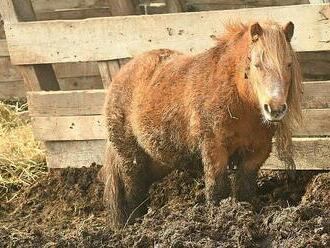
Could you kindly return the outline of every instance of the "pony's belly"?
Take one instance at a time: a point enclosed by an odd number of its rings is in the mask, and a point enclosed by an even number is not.
[[[187,136],[186,131],[185,122],[182,117],[183,116],[180,112],[180,108],[176,105],[174,100],[167,99],[165,102],[164,97],[156,103],[153,102],[153,96],[150,92],[146,94],[143,101],[139,98],[133,105],[132,114],[130,119],[132,124],[132,130],[139,144],[152,159],[158,162],[163,166],[175,167],[188,156],[188,151],[185,137]]]
[[[187,150],[171,140],[166,138],[166,137],[153,134],[148,135],[144,135],[143,138],[140,136],[138,137],[138,141],[141,146],[145,151],[153,160],[157,162],[159,166],[163,167],[174,168],[181,166],[182,163],[183,165],[189,156]]]
[[[172,129],[174,128],[163,127],[155,125],[155,123],[151,122],[145,123],[144,118],[138,122],[135,120],[132,126],[133,132],[137,140],[140,147],[149,155],[152,160],[157,161],[158,166],[167,167],[177,167],[184,159],[182,158],[187,157],[187,150],[185,145],[185,141],[181,137],[179,132],[177,132],[178,128]]]

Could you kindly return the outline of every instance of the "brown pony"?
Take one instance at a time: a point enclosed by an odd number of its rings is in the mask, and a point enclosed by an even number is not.
[[[238,156],[240,161],[236,173],[237,181],[235,196],[242,200],[249,199],[255,192],[257,171],[270,154],[272,146],[272,138],[275,137],[278,149],[283,160],[292,164],[291,153],[291,128],[301,120],[301,81],[299,65],[295,54],[290,44],[295,27],[291,21],[283,27],[273,22],[256,23],[250,25],[236,24],[227,26],[227,33],[218,39],[216,46],[193,57],[178,52],[164,49],[151,51],[136,57],[123,67],[113,81],[108,91],[105,107],[108,135],[107,160],[100,174],[105,183],[104,200],[110,209],[112,226],[117,228],[143,213],[149,186],[173,170],[196,162],[202,164],[204,169],[207,201],[216,202],[230,195],[230,187],[227,172],[227,167],[231,159]]]

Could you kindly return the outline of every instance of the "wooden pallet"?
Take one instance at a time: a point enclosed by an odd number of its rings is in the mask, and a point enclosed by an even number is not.
[[[92,162],[102,163],[106,134],[102,112],[105,95],[105,90],[84,90],[86,91],[48,92],[29,92],[28,97],[29,107],[32,114],[34,135],[41,140],[45,141],[48,152],[48,163],[55,167],[79,166],[89,164]],[[304,83],[304,97],[303,101],[304,111],[304,124],[301,129],[296,131],[294,141],[296,153],[296,161],[299,169],[312,169],[322,170],[328,168],[330,155],[330,139],[322,136],[330,136],[330,95],[330,81],[318,82],[310,82]],[[283,168],[281,163],[273,154],[266,163],[264,168]],[[79,156],[72,156],[72,154],[79,154]]]
[[[20,68],[26,85],[32,90],[28,94],[28,100],[34,133],[37,138],[46,141],[48,167],[88,166],[93,162],[102,163],[106,136],[102,114],[105,90],[76,90],[66,91],[58,90],[58,83],[49,66],[54,63],[96,62],[105,88],[110,84],[112,79],[126,59],[147,50],[165,47],[191,53],[203,51],[213,45],[211,35],[222,34],[223,24],[230,19],[250,20],[257,16],[261,19],[271,18],[279,22],[293,21],[297,28],[292,43],[297,52],[329,51],[330,5],[304,5],[236,10],[173,14],[167,15],[110,17],[79,20],[67,20],[36,22],[22,22],[16,17],[11,0],[0,0],[1,9],[5,9],[6,33],[12,62]],[[296,160],[298,169],[315,169],[320,170],[329,169],[330,133],[330,81],[304,82],[305,93],[303,102],[304,110],[304,125],[295,133],[294,144],[296,148]],[[273,153],[264,168],[278,169],[283,167]],[[52,91],[40,91],[45,87],[53,87]],[[41,68],[40,63],[46,66]]]
[[[35,16],[37,20],[66,19],[80,19],[90,17],[110,16],[109,8],[107,5],[107,0],[80,0],[66,1],[32,0],[31,2],[34,9]],[[97,63],[88,62],[86,63],[71,63],[54,65],[54,70],[58,79],[59,85],[61,90],[90,89],[100,89],[103,87],[100,75],[98,70]],[[3,34],[3,28],[0,24],[0,100],[3,100],[15,98],[25,98],[26,94],[23,79],[16,67],[11,64],[6,40]]]
[[[244,1],[236,0],[234,1],[224,0],[148,0],[148,1],[140,0],[140,6],[142,14],[145,6],[145,10],[148,14],[186,11],[197,11],[231,9],[253,7],[259,7],[275,5],[287,5],[308,3],[308,0],[292,0],[276,1],[272,0],[250,1]],[[75,19],[81,19],[95,17],[105,17],[111,14],[107,0],[79,0],[67,1],[61,0],[57,1],[41,0],[33,0],[31,1],[35,14],[36,20]],[[61,64],[61,66],[54,65],[54,69],[59,82],[60,90],[99,89],[103,87],[96,63],[88,62],[87,63]],[[0,24],[0,100],[15,98],[22,98],[26,96],[23,80],[20,74],[10,62],[9,54],[2,26]],[[310,80],[322,80],[330,78],[330,53],[321,52],[321,55],[313,53],[301,53],[300,58],[302,65],[305,79]]]

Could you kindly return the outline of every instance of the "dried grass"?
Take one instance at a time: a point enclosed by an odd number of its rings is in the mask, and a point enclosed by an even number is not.
[[[32,129],[30,123],[27,122],[19,117],[19,113],[26,110],[26,104],[21,102],[16,102],[6,103],[0,102],[0,200],[7,201],[16,195],[14,193],[24,186],[30,185],[36,181],[36,179],[46,172],[45,153],[41,148],[41,143],[35,140],[32,133]]]

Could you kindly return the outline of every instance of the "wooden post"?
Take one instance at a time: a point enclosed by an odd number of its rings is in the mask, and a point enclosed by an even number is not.
[[[110,61],[104,61],[98,62],[98,66],[101,77],[102,78],[103,86],[105,89],[108,88],[114,76],[116,75],[120,68],[118,61],[119,60],[114,60]]]
[[[46,64],[41,65],[37,65],[21,66],[18,67],[23,77],[26,87],[28,91],[46,90],[59,90],[60,88],[54,71],[52,65]],[[35,21],[36,17],[30,0],[1,0],[2,14],[4,21],[9,23],[13,23],[21,21]]]
[[[140,12],[139,5],[139,1],[137,0],[108,0],[108,3],[110,10],[112,16],[119,16],[132,15],[136,15],[141,14]]]
[[[184,12],[185,10],[185,0],[166,0],[166,5],[168,14],[169,13],[173,13]]]
[[[110,11],[112,16],[116,16],[135,15],[140,14],[139,4],[138,6],[139,1],[137,0],[108,0],[108,3]],[[98,62],[98,66],[101,76],[104,88],[108,88],[112,80],[119,70],[121,65],[128,61],[122,60],[124,61],[118,60],[113,60],[111,61],[102,61]]]

